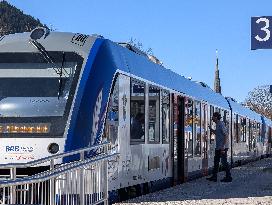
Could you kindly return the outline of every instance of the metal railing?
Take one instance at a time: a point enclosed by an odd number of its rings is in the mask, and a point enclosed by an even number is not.
[[[109,143],[102,144],[61,154],[56,155],[24,164],[12,164],[16,167],[10,167],[11,164],[3,165],[4,168],[11,168],[11,178],[9,179],[0,181],[0,204],[32,204],[55,205],[74,205],[97,204],[103,202],[106,204],[108,203],[108,159],[119,156],[117,153],[113,154],[108,152]],[[50,161],[50,169],[46,171],[30,176],[20,178],[16,178],[16,168],[21,167],[27,168],[31,164],[33,167],[33,164],[38,165]],[[72,162],[65,163],[55,166],[54,161],[57,159],[75,155],[76,154],[80,154],[80,159]],[[92,151],[91,158],[85,158],[85,152],[89,152]]]

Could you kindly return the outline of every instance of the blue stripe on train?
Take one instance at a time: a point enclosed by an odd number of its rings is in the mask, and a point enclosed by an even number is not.
[[[113,59],[112,53],[110,48],[111,44],[109,40],[100,41],[97,49],[91,51],[90,58],[87,64],[81,80],[79,90],[77,95],[76,102],[71,122],[71,125],[68,133],[66,146],[65,151],[72,150],[88,146],[99,143],[101,140],[101,134],[103,130],[103,125],[105,118],[108,98],[109,98],[112,80],[117,68]]]
[[[86,63],[84,70],[76,96],[74,107],[71,118],[70,125],[68,129],[68,132],[64,149],[64,151],[68,151],[73,150],[73,143],[72,145],[73,140],[72,140],[75,133],[76,120],[79,112],[79,108],[81,101],[85,88],[87,81],[89,75],[99,49],[103,42],[103,39],[97,39],[94,43],[90,51],[87,62]]]

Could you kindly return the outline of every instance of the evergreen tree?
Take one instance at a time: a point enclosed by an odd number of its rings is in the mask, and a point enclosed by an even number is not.
[[[11,34],[15,33],[28,32],[34,29],[35,27],[42,26],[47,28],[47,26],[43,24],[37,19],[29,15],[24,14],[22,11],[11,5],[6,1],[4,1],[6,0],[0,1],[0,36],[3,35]]]

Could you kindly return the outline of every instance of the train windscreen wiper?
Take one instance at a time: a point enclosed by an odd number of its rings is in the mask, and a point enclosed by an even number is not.
[[[58,96],[58,100],[61,95],[62,91],[62,87],[63,81],[62,79],[63,71],[68,75],[69,75],[64,68],[65,58],[65,54],[63,51],[62,59],[62,63],[61,68],[58,68],[58,67],[52,59],[48,54],[48,53],[44,47],[36,40],[34,39],[30,39],[29,41],[31,45],[35,47],[40,53],[45,60],[49,63],[53,65],[53,70],[59,75],[59,79]]]
[[[62,86],[63,82],[62,78],[64,65],[65,61],[65,52],[63,52],[62,55],[62,63],[59,74],[59,81],[58,96],[58,100],[61,95],[62,93]]]
[[[30,39],[29,41],[31,45],[37,49],[45,60],[49,63],[51,63],[53,66],[54,71],[59,75],[60,72],[58,68],[57,71],[54,67],[54,66],[57,67],[54,62],[48,54],[48,52],[46,50],[40,43],[33,39]]]

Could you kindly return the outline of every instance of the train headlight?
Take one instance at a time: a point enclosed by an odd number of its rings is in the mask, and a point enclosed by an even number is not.
[[[51,143],[50,145],[49,143],[48,149],[47,147],[48,152],[52,154],[56,154],[59,150],[59,145],[56,143]]]
[[[49,30],[49,29],[42,27],[38,27],[36,28],[31,31],[30,38],[34,40],[37,40],[42,38],[42,37],[46,38],[50,31]]]
[[[0,133],[49,133],[50,131],[50,123],[0,123]]]

